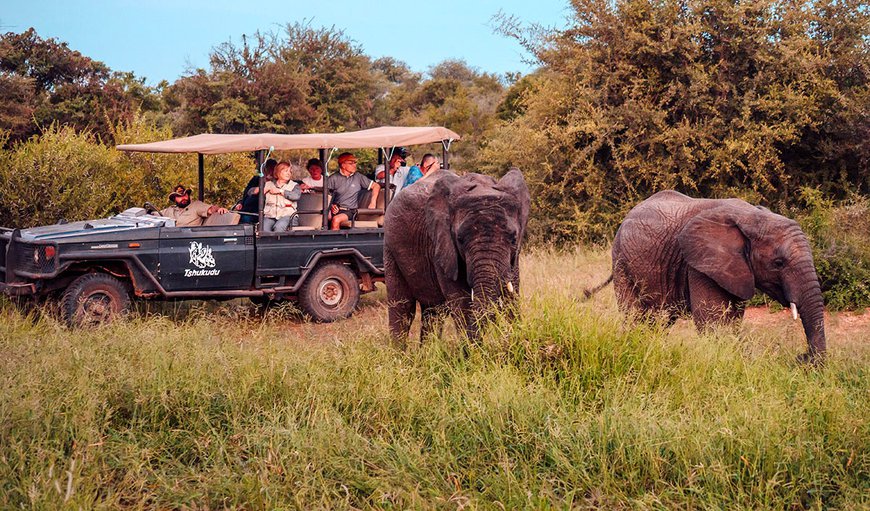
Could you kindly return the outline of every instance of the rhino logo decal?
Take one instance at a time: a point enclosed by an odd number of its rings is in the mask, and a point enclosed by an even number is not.
[[[188,268],[184,269],[184,277],[190,277],[219,276],[221,269],[215,269],[216,263],[214,256],[212,254],[212,248],[199,242],[191,241],[189,249],[190,263],[200,269],[196,270]]]

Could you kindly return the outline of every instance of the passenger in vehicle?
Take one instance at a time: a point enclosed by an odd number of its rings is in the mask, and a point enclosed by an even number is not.
[[[269,232],[282,232],[287,230],[291,225],[298,226],[297,201],[301,196],[302,190],[292,178],[293,168],[290,163],[283,161],[275,166],[275,180],[267,182],[264,187],[265,198],[264,215],[262,231]]]
[[[250,180],[246,186],[242,196],[232,209],[241,212],[251,214],[245,215],[241,215],[240,223],[256,223],[258,219],[259,207],[259,182],[260,178],[258,170]],[[276,159],[268,158],[264,165],[263,171],[266,181],[274,179],[274,171],[277,164]]]
[[[174,219],[177,226],[181,227],[198,226],[202,225],[203,221],[211,215],[216,214],[224,214],[229,211],[225,208],[207,204],[198,200],[191,201],[190,195],[191,189],[179,184],[169,196],[170,201],[173,205],[153,214]]]
[[[330,225],[330,230],[339,230],[342,222],[347,221],[354,217],[359,206],[358,203],[361,190],[372,190],[370,202],[367,207],[374,210],[381,186],[362,174],[357,173],[357,159],[352,153],[346,152],[338,156],[339,172],[332,175],[327,179],[327,190],[332,193],[333,197],[330,211],[332,215]]]
[[[306,167],[310,177],[303,178],[301,186],[303,193],[310,193],[312,189],[323,189],[323,167],[319,159],[313,158],[307,162]]]
[[[403,153],[394,153],[390,159],[388,164],[390,173],[390,183],[394,190],[394,195],[398,194],[406,184],[406,179],[410,172],[415,168],[419,172],[416,166],[410,167],[406,166],[406,162]],[[385,181],[385,173],[383,167],[379,165],[376,175],[377,182],[382,186]]]
[[[405,186],[407,186],[416,182],[428,176],[431,172],[440,168],[440,164],[437,158],[432,153],[428,153],[423,156],[420,165],[420,174],[413,176],[409,175],[408,181]]]

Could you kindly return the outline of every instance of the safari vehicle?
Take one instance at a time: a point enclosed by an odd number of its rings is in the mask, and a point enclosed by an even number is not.
[[[105,322],[126,311],[132,299],[223,299],[247,297],[260,304],[283,300],[297,300],[303,310],[316,320],[328,322],[349,316],[355,310],[361,293],[374,291],[376,282],[383,282],[383,214],[390,201],[389,171],[375,210],[360,209],[356,218],[336,231],[328,230],[329,197],[321,191],[303,195],[297,212],[301,225],[285,232],[261,232],[264,201],[260,199],[258,224],[241,224],[239,214],[213,215],[200,227],[178,227],[172,219],[148,214],[144,208],[132,208],[109,218],[23,229],[0,228],[0,290],[8,295],[35,298],[60,298],[61,314],[70,325]],[[204,179],[204,156],[233,152],[254,152],[260,170],[268,150],[317,149],[326,170],[329,159],[338,149],[379,148],[379,160],[388,159],[398,147],[441,142],[444,167],[448,167],[448,153],[451,142],[460,138],[456,133],[442,127],[383,127],[347,133],[286,135],[274,134],[236,135],[206,134],[152,143],[117,146],[119,150],[162,153],[198,153],[199,199],[203,201]],[[265,183],[261,171],[260,191]]]

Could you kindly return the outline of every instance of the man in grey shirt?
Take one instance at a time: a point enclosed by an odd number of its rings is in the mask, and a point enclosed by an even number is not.
[[[357,173],[357,159],[352,153],[346,152],[338,156],[339,172],[328,177],[327,182],[327,191],[333,195],[331,209],[332,216],[330,223],[330,230],[339,230],[342,222],[349,220],[357,211],[360,192],[364,190],[372,190],[371,197],[368,209],[375,209],[379,192],[381,187],[362,174]]]

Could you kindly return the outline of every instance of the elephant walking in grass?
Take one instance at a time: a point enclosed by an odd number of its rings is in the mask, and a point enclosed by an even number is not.
[[[633,208],[619,227],[612,247],[613,281],[618,304],[622,311],[646,314],[665,311],[672,321],[680,314],[690,312],[697,327],[703,329],[710,324],[735,322],[742,319],[745,303],[758,289],[791,310],[795,319],[800,315],[808,344],[808,352],[800,356],[801,361],[817,362],[823,358],[826,348],[822,295],[808,239],[796,222],[761,207],[753,206],[739,199],[694,199],[674,191],[661,191]]]
[[[448,312],[472,340],[478,338],[480,322],[501,301],[515,304],[519,291],[519,256],[530,208],[530,195],[522,174],[518,169],[512,169],[499,181],[479,173],[460,176],[446,170],[435,171],[414,185],[403,190],[390,205],[385,216],[384,260],[391,336],[397,343],[404,345],[419,302],[422,312],[421,340],[433,331],[440,331],[444,314]]]

